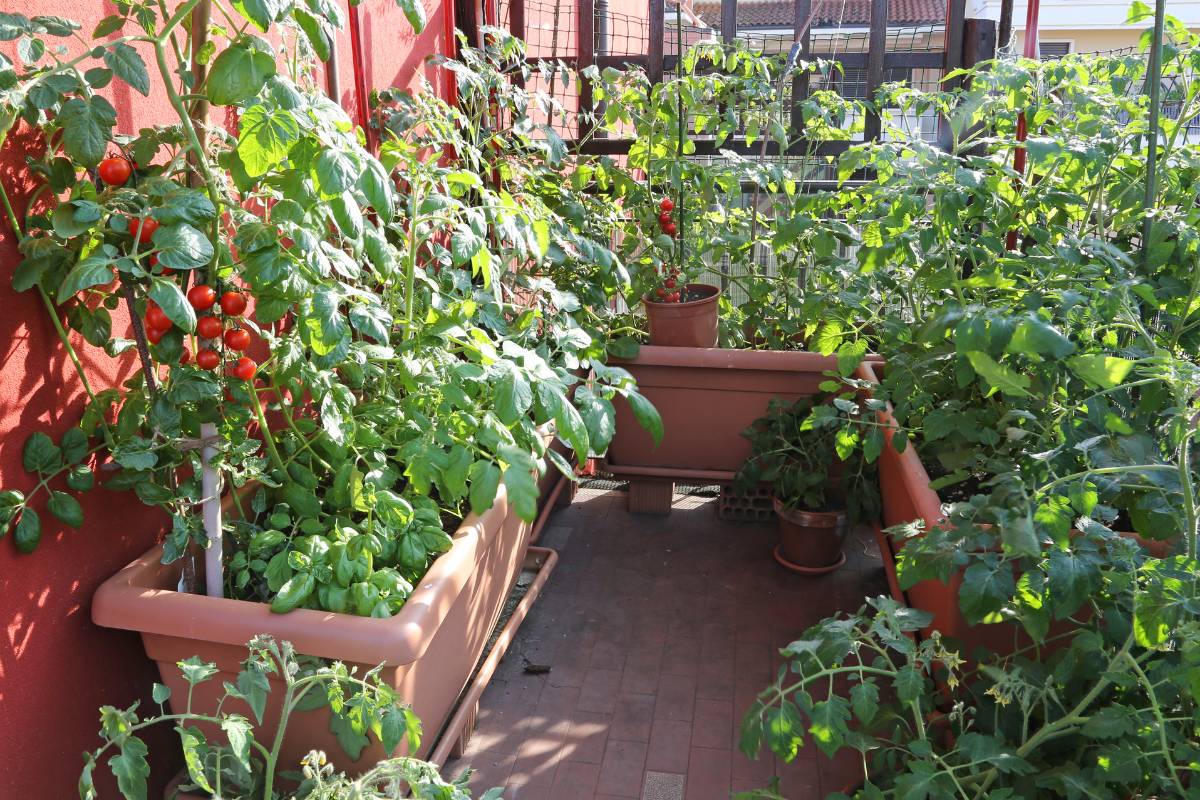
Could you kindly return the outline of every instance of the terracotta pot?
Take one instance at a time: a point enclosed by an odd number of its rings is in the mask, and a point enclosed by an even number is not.
[[[836,570],[845,562],[843,547],[849,531],[848,519],[844,511],[811,512],[788,508],[776,498],[773,502],[779,523],[780,542],[776,550],[776,558],[783,566],[798,572],[813,574],[822,574]]]
[[[765,414],[772,397],[788,401],[817,393],[825,371],[836,370],[836,358],[808,352],[761,351],[643,346],[635,359],[611,361],[629,371],[637,379],[639,391],[655,405],[664,422],[664,437],[657,448],[651,436],[639,425],[626,401],[616,399],[616,432],[606,455],[607,470],[625,476],[690,477],[721,482],[730,480],[752,452],[750,444],[740,433]]]
[[[523,563],[531,527],[509,508],[503,485],[492,507],[481,515],[470,515],[456,531],[451,549],[436,560],[399,613],[386,620],[305,609],[274,615],[266,604],[176,592],[182,564],[161,565],[161,547],[155,547],[102,584],[93,598],[92,619],[97,625],[140,632],[147,655],[158,663],[163,683],[172,688],[171,706],[178,714],[188,694],[175,662],[193,655],[216,664],[221,674],[195,688],[192,709],[211,712],[222,694],[222,681],[233,681],[246,654],[245,644],[258,633],[292,642],[298,653],[346,662],[361,673],[382,664],[381,678],[395,688],[423,722],[425,735],[417,756],[428,754],[474,668]],[[351,763],[330,731],[328,709],[292,715],[279,762],[283,769],[293,768],[310,749],[323,749],[337,768],[356,775],[385,756],[378,742],[366,748],[357,761]],[[280,712],[281,685],[274,684],[262,727],[273,735]],[[249,708],[223,707],[253,717]]]
[[[718,312],[721,290],[714,285],[689,283],[684,287],[688,297],[698,298],[686,302],[672,303],[657,302],[648,296],[643,297],[643,304],[647,316],[650,344],[655,346],[709,348],[716,347],[718,340]]]

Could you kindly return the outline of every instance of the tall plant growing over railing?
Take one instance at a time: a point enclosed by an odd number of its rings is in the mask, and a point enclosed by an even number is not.
[[[36,493],[49,492],[49,511],[76,528],[83,523],[81,505],[54,481],[66,471],[72,491],[90,488],[99,459],[107,488],[128,490],[171,514],[163,558],[171,561],[223,536],[211,517],[207,538],[196,505],[216,506],[221,483],[201,479],[206,464],[238,487],[257,482],[252,494],[234,493],[238,520],[225,532],[231,537],[223,593],[269,601],[280,612],[303,604],[376,616],[395,613],[431,559],[450,545],[441,518],[490,508],[502,483],[521,518],[536,516],[538,461],[545,455],[570,474],[571,464],[545,447],[546,431],[556,431],[580,460],[611,438],[613,396],[626,395],[651,428],[660,424],[625,372],[605,369],[601,317],[581,328],[580,302],[570,292],[534,278],[537,268],[570,258],[603,257],[619,277],[618,260],[571,219],[540,203],[520,212],[507,192],[480,195],[479,159],[491,147],[519,148],[527,121],[486,140],[458,110],[422,98],[432,133],[421,142],[390,141],[377,159],[341,108],[313,88],[311,66],[341,18],[336,6],[247,7],[207,32],[184,29],[193,1],[171,14],[139,7],[101,23],[97,45],[78,58],[41,63],[45,52],[31,43],[47,31],[74,32],[69,22],[6,16],[4,34],[20,35],[29,64],[11,68],[3,108],[7,120],[40,127],[48,152],[30,163],[43,184],[24,221],[10,213],[24,259],[13,277],[17,289],[41,292],[57,321],[60,308],[86,341],[116,357],[136,349],[142,369],[120,389],[89,390],[82,423],[57,443],[38,432],[25,445],[25,466],[41,479],[33,493],[4,493],[0,530],[14,525],[19,550],[33,550],[41,532]],[[141,92],[161,84],[178,116],[178,124],[115,136],[116,114],[98,92],[116,74]],[[192,116],[195,103],[234,108],[239,121],[234,135]],[[133,320],[132,340],[113,329],[112,310],[123,304]],[[611,295],[620,279],[604,274],[578,290]],[[154,50],[160,75],[153,81],[134,44]],[[472,64],[446,64],[465,77],[490,61],[468,50]],[[277,53],[253,31],[279,33],[288,51]],[[510,277],[506,261],[523,257],[537,267]],[[188,57],[205,65],[204,84],[195,85]],[[587,367],[600,376],[589,387],[573,387]],[[116,31],[136,25],[142,32],[107,41]],[[479,203],[508,203],[516,215]],[[100,164],[99,179],[79,169]]]

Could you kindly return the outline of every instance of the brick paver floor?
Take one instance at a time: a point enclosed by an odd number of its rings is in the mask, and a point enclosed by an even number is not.
[[[815,579],[786,572],[770,557],[777,535],[773,524],[724,522],[716,518],[716,501],[678,495],[670,516],[629,515],[623,492],[581,489],[573,505],[551,517],[539,544],[558,550],[560,561],[481,700],[477,727],[464,756],[445,767],[450,776],[469,765],[478,771],[471,783],[475,797],[491,786],[505,786],[504,798],[523,800],[727,800],[735,792],[764,787],[777,774],[787,800],[824,797],[853,783],[859,774],[855,759],[830,760],[810,745],[786,766],[767,754],[750,761],[736,749],[741,717],[781,663],[778,651],[811,624],[837,610],[858,608],[864,596],[886,592],[880,557],[868,531],[858,531],[847,544],[847,565],[832,575]]]

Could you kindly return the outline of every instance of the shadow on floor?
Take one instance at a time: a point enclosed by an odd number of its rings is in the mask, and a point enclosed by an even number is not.
[[[782,662],[777,652],[810,625],[836,611],[857,609],[865,596],[887,593],[881,561],[870,532],[860,528],[847,543],[847,564],[834,574],[815,579],[786,572],[770,556],[777,537],[774,524],[723,522],[716,517],[716,500],[676,495],[673,512],[664,518],[628,514],[623,492],[582,488],[572,506],[553,515],[538,544],[559,550],[560,562],[481,699],[477,728],[463,757],[445,765],[449,776],[469,765],[477,771],[470,784],[476,798],[492,786],[505,786],[504,799],[523,800],[727,800],[733,792],[762,788],[776,774],[787,800],[823,797],[861,779],[861,765],[853,758],[830,760],[810,745],[788,766],[765,754],[754,762],[737,751],[737,734],[742,715]]]

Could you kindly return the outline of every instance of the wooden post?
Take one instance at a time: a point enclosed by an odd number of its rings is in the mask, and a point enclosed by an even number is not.
[[[647,75],[652,85],[663,82],[663,56],[665,41],[665,5],[664,0],[648,0],[648,13],[649,21],[648,32]]]
[[[524,0],[510,0],[510,18],[509,25],[511,33],[523,42],[526,40],[526,20]],[[521,70],[513,71],[513,81],[518,86],[524,86],[524,76]]]
[[[808,95],[810,75],[807,69],[798,68],[792,81],[791,139],[798,139],[803,129],[803,120],[802,105]],[[794,0],[794,34],[801,43],[800,60],[805,61],[810,57],[811,43],[809,32],[811,26],[812,0]]]
[[[578,0],[576,7],[578,18],[578,35],[576,69],[580,83],[579,98],[579,118],[578,139],[585,139],[590,135],[594,126],[589,117],[595,110],[592,82],[583,76],[584,70],[595,62],[595,9],[594,0]]]
[[[884,63],[887,46],[888,0],[872,0],[867,65],[867,100],[874,105],[876,91],[883,82],[884,72]],[[881,131],[881,123],[878,110],[869,112],[865,120],[864,139],[870,141],[878,139]]]
[[[997,25],[994,20],[973,18],[965,21],[963,48],[963,67],[969,69],[976,65],[993,59],[997,52]]]
[[[947,74],[963,66],[963,46],[965,15],[965,0],[947,0],[947,10],[945,40],[944,70]],[[958,86],[959,82],[955,79],[946,83],[945,88],[950,89]]]
[[[997,35],[997,49],[1007,47],[1011,41],[1012,33],[1012,24],[1014,0],[1002,0],[1001,4],[1000,17]]]
[[[963,66],[963,45],[965,22],[965,0],[947,0],[947,9],[943,71],[947,75]],[[938,145],[944,149],[948,149],[953,141],[948,120],[941,118],[939,122]],[[961,85],[960,78],[943,80],[943,89],[951,90]]]
[[[722,41],[728,44],[732,42],[736,38],[737,30],[737,0],[722,0],[721,13],[721,31]]]

